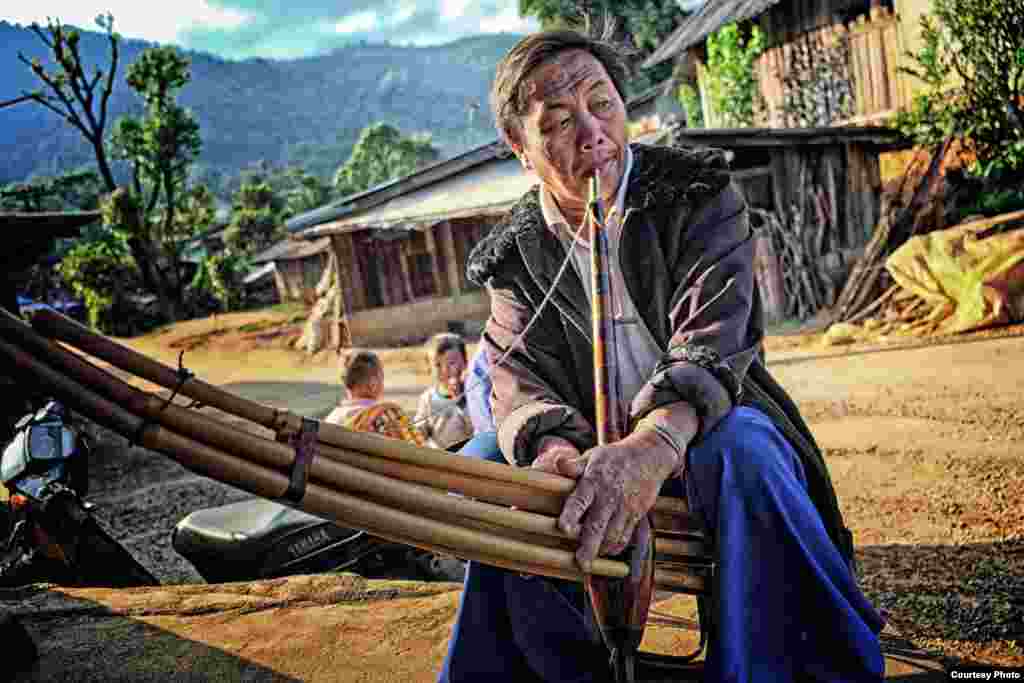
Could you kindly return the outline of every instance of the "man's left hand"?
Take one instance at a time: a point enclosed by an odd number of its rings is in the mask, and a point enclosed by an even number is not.
[[[614,555],[622,552],[628,544],[638,523],[654,505],[663,483],[678,465],[678,455],[664,444],[659,437],[648,432],[638,432],[612,445],[594,447],[586,453],[586,468],[575,489],[566,501],[558,522],[559,526],[567,535],[579,537],[580,544],[576,554],[578,564],[586,572],[590,571],[591,564],[598,555]]]

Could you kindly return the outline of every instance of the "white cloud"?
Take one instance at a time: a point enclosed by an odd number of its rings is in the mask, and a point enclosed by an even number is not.
[[[72,24],[85,29],[98,30],[94,23],[95,16],[109,12],[113,14],[115,31],[127,37],[144,39],[164,43],[175,43],[181,31],[192,28],[236,28],[251,20],[253,16],[237,10],[212,7],[204,0],[175,0],[171,2],[140,2],[136,0],[103,0],[102,4],[88,6],[81,0],[36,0],[32,2],[4,3],[11,5],[0,10],[0,19],[25,25],[35,22],[45,25],[48,17],[59,18],[64,24]]]
[[[519,16],[517,6],[514,4],[509,6],[501,13],[493,17],[481,17],[479,24],[479,30],[484,33],[498,33],[502,32],[517,33],[531,33],[538,30],[537,22],[531,18],[523,18]]]
[[[442,0],[441,5],[441,15],[442,19],[448,20],[460,18],[464,15],[469,4],[469,0]]]
[[[342,20],[334,24],[335,31],[340,34],[372,31],[378,24],[378,16],[376,11],[368,10],[349,15]]]

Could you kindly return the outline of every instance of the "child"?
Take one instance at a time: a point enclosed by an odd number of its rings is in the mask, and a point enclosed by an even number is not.
[[[463,382],[467,366],[467,354],[465,342],[459,335],[445,333],[432,337],[427,354],[433,375],[433,386],[424,391],[420,398],[419,405],[414,421],[425,433],[435,447],[449,449],[462,444],[473,436],[473,425],[466,411],[467,405]]]
[[[417,430],[412,428],[408,419],[396,403],[381,401],[384,391],[384,377],[383,368],[378,356],[371,351],[359,350],[348,355],[342,368],[341,379],[347,395],[326,418],[325,422],[333,423],[354,431],[374,432],[389,437],[424,445],[425,437]]]

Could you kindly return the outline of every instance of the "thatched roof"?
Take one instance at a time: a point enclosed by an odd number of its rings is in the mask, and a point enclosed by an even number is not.
[[[313,241],[302,240],[290,238],[284,239],[258,254],[250,260],[253,265],[277,261],[298,260],[319,254],[327,250],[330,245],[330,240],[327,236]]]

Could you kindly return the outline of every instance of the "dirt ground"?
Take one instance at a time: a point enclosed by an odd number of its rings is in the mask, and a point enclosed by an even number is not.
[[[846,521],[855,534],[862,584],[872,600],[902,634],[943,655],[990,663],[1024,665],[1024,507],[1019,496],[1024,487],[1024,339],[1013,337],[899,350],[869,352],[859,347],[821,349],[814,336],[769,338],[769,368],[796,399],[826,453]],[[200,376],[246,396],[312,416],[324,416],[337,398],[337,358],[329,351],[310,358],[286,348],[299,331],[286,313],[222,315],[218,321],[188,323],[129,343],[140,350],[172,363],[185,348],[184,364]],[[196,572],[169,548],[169,532],[186,512],[246,497],[245,493],[192,474],[167,459],[113,442],[97,456],[93,496],[106,527],[166,583],[198,582]],[[375,617],[347,634],[354,649],[372,658],[375,642],[401,642],[401,634],[376,630],[398,628],[411,636],[404,656],[437,658],[440,645],[426,633],[443,639],[454,612],[454,596],[413,611],[407,604],[380,605]],[[428,377],[421,349],[382,349],[387,369],[388,395],[411,410]]]

